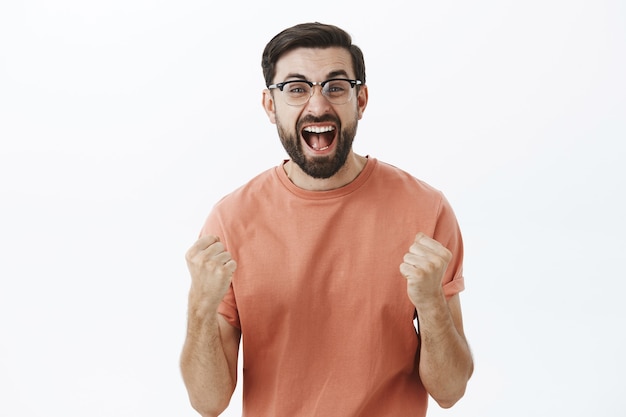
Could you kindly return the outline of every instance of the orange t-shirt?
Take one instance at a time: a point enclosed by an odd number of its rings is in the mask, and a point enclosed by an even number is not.
[[[416,361],[418,339],[414,325],[415,309],[408,297],[405,278],[399,273],[399,267],[417,232],[422,231],[446,246],[454,254],[442,282],[447,297],[463,290],[462,260],[463,252],[461,235],[452,209],[441,192],[392,166],[369,157],[364,169],[353,182],[339,189],[317,192],[302,190],[290,182],[281,165],[261,174],[217,203],[200,233],[219,235],[238,265],[231,286],[218,311],[243,333],[243,415],[247,417],[297,417],[320,416],[388,417],[426,416],[427,394],[419,378]]]

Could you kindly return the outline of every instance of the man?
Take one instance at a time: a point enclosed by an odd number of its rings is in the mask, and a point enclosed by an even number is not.
[[[368,100],[363,55],[347,33],[334,26],[313,23],[297,25],[278,34],[265,47],[262,64],[267,87],[263,92],[263,106],[271,122],[277,125],[278,134],[290,159],[263,173],[218,202],[206,222],[197,241],[185,255],[192,280],[189,298],[188,332],[181,358],[181,370],[193,407],[203,416],[217,416],[227,407],[236,385],[239,344],[243,338],[243,416],[295,417],[300,416],[425,416],[429,394],[443,407],[450,407],[462,397],[474,365],[463,330],[459,293],[463,288],[461,235],[453,212],[443,194],[399,169],[353,152],[352,143]],[[413,324],[417,317],[419,333]]]

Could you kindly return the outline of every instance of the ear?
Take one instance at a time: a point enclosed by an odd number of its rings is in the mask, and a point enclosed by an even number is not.
[[[367,85],[361,85],[359,89],[359,92],[357,97],[358,117],[359,121],[362,117],[368,102],[368,90]]]
[[[271,123],[276,124],[276,112],[274,99],[272,94],[269,89],[264,89],[262,97],[262,105]]]

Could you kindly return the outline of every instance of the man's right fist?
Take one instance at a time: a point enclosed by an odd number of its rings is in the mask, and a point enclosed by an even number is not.
[[[210,235],[199,238],[190,249],[186,252],[186,262],[192,278],[190,297],[195,299],[197,306],[211,309],[216,311],[219,304],[228,290],[231,282],[232,276],[237,266],[236,262],[232,258],[229,252],[225,250],[224,245],[220,242],[219,237]]]

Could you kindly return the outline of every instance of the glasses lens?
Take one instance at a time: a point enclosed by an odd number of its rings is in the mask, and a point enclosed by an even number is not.
[[[305,82],[295,81],[290,82],[286,82],[283,87],[282,91],[285,97],[287,103],[293,105],[298,105],[303,104],[307,102],[311,94],[311,86]]]
[[[330,103],[337,104],[344,104],[351,99],[353,92],[353,87],[350,81],[341,79],[331,79],[323,83],[322,93]],[[309,83],[295,80],[283,83],[282,88],[282,93],[287,104],[297,106],[305,104],[309,100],[312,95],[312,87]]]
[[[353,89],[350,82],[346,80],[329,80],[324,86],[322,92],[331,103],[336,104],[343,104],[350,100],[352,93]]]

